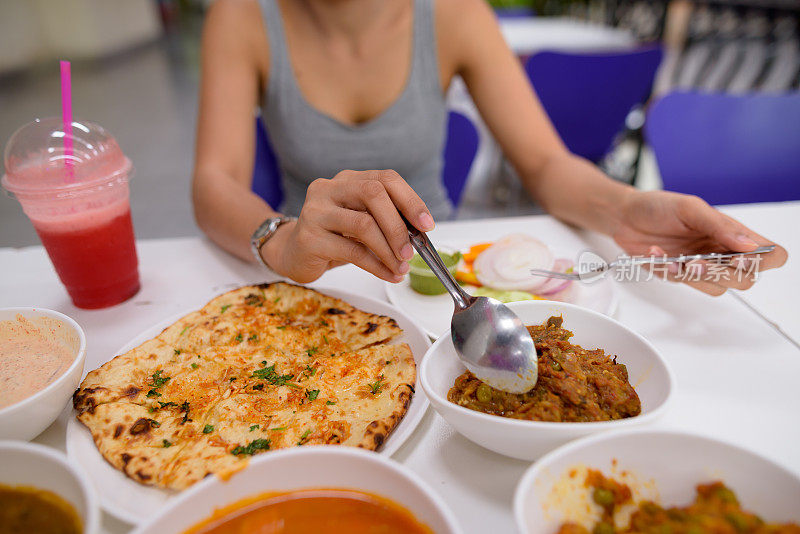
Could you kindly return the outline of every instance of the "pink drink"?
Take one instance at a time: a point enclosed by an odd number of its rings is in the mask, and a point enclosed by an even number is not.
[[[90,309],[107,307],[126,300],[138,292],[140,288],[137,257],[134,242],[130,209],[127,202],[119,202],[96,212],[84,213],[58,220],[31,220],[60,278],[77,307]]]
[[[75,305],[82,308],[103,308],[122,302],[138,292],[140,285],[133,229],[130,213],[128,179],[131,169],[130,161],[124,156],[113,138],[98,126],[88,123],[74,123],[74,155],[54,154],[54,144],[61,148],[58,138],[64,136],[52,118],[25,126],[13,136],[6,153],[7,174],[3,179],[3,185],[19,199],[25,212],[32,222],[61,280]],[[70,157],[69,169],[64,162]]]

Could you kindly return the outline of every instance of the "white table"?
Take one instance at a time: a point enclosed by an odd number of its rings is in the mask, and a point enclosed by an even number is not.
[[[800,401],[797,379],[800,374],[800,352],[761,319],[729,295],[713,299],[682,286],[655,281],[619,284],[620,306],[617,319],[649,339],[665,354],[677,377],[677,393],[672,408],[655,426],[710,434],[749,447],[800,474],[800,428],[796,411]],[[0,250],[0,306],[33,305],[57,309],[75,318],[86,330],[88,341],[87,372],[111,357],[118,348],[150,325],[193,307],[199,307],[214,295],[236,285],[264,280],[263,270],[234,259],[201,238],[140,241],[138,245],[143,288],[131,301],[104,311],[77,310],[70,303],[41,247]],[[512,496],[518,479],[529,464],[492,453],[456,434],[431,408],[413,436],[393,457],[423,477],[457,513],[465,532],[515,533],[511,510]],[[548,216],[442,223],[431,236],[442,242],[470,237],[478,241],[497,238],[513,231],[527,231],[576,252],[589,248],[612,257],[617,251],[606,237],[571,230]],[[799,315],[787,290],[796,291],[797,284],[783,285],[782,280],[798,280],[800,265],[793,261],[783,272],[767,272],[752,293],[752,301],[787,325],[797,324]],[[800,238],[791,223],[800,220],[800,203],[730,208],[764,234],[785,237],[789,250],[800,248]],[[343,267],[327,273],[314,286],[334,286],[385,299],[383,283],[354,268]],[[34,441],[63,449],[65,425],[71,414],[67,409],[57,421]],[[123,533],[131,528],[104,514],[104,533]]]
[[[500,19],[499,23],[503,34],[509,46],[517,55],[524,56],[545,49],[554,49],[564,51],[581,51],[631,47],[636,43],[635,39],[629,31],[604,25],[576,20],[571,18],[549,17],[524,17],[518,18]]]
[[[800,236],[795,225],[800,223],[800,201],[777,204],[757,204],[734,206],[723,208],[726,212],[763,235],[783,245],[789,252],[789,258],[786,265],[781,269],[768,273],[750,290],[740,294],[745,299],[796,341],[800,343],[800,313],[797,308],[800,301],[800,259],[796,256],[800,250]]]

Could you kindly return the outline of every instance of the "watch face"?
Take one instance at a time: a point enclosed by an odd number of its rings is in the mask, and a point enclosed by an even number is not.
[[[259,241],[262,242],[269,238],[278,228],[282,223],[296,220],[296,218],[290,217],[274,217],[266,220],[256,229],[251,238],[251,242],[255,243]]]
[[[271,218],[264,221],[255,231],[252,236],[251,240],[257,240],[269,234],[273,229],[276,221],[275,218]]]

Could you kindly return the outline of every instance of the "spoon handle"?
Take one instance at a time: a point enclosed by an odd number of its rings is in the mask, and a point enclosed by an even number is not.
[[[453,299],[457,310],[466,309],[474,298],[466,293],[451,275],[425,233],[420,231],[407,220],[402,213],[400,215],[407,227],[412,245],[439,280],[440,280]]]

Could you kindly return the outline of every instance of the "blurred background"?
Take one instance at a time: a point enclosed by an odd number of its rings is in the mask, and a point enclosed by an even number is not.
[[[506,39],[526,69],[552,120],[572,150],[600,164],[612,177],[646,189],[662,187],[701,195],[714,204],[800,199],[800,0],[655,0],[651,1],[569,0],[491,0]],[[203,14],[209,2],[197,0],[0,0],[0,143],[3,147],[16,129],[37,117],[60,115],[58,58],[72,61],[74,116],[97,122],[112,132],[135,165],[131,202],[137,238],[197,236],[189,199],[199,76],[199,43]],[[519,186],[513,172],[479,118],[463,85],[456,79],[448,94],[451,112],[445,156],[445,180],[452,199],[458,204],[457,218],[494,217],[538,212]],[[35,233],[16,200],[0,195],[0,246],[25,246],[39,243]],[[255,173],[260,169],[269,159],[260,158]]]

